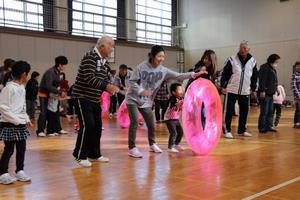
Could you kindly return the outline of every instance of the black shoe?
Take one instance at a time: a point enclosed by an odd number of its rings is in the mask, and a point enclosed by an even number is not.
[[[260,131],[258,132],[264,134],[268,132],[265,130],[258,130]]]

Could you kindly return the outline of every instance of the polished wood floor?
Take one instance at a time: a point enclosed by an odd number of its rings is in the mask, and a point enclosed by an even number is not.
[[[108,163],[98,163],[89,168],[80,168],[73,160],[71,155],[76,137],[73,127],[74,123],[69,123],[64,119],[62,119],[63,128],[71,133],[57,137],[37,138],[35,134],[31,134],[27,144],[27,149],[25,165],[25,171],[32,176],[32,183],[22,183],[18,182],[8,186],[0,185],[0,199],[56,200],[75,199],[91,200],[100,199],[132,199],[156,199],[160,200],[167,199],[242,199],[282,183],[300,176],[300,130],[292,129],[293,109],[284,109],[278,133],[258,134],[257,128],[257,119],[258,111],[254,108],[250,112],[248,127],[248,131],[255,135],[251,138],[238,138],[231,140],[222,138],[216,149],[208,156],[196,156],[188,147],[184,140],[183,144],[186,148],[185,153],[173,154],[165,152],[161,154],[149,153],[146,137],[146,127],[139,128],[137,144],[144,155],[144,159],[134,159],[127,156],[127,129],[120,129],[114,120],[104,120],[104,128],[102,143],[102,152],[112,160]],[[299,181],[259,197],[258,199],[300,199],[300,181]],[[165,124],[157,124],[157,141],[162,148],[166,149],[168,136]],[[15,154],[11,159],[9,171],[14,175],[15,163]],[[236,118],[232,124],[238,123]],[[2,142],[0,146],[2,152],[3,147]]]

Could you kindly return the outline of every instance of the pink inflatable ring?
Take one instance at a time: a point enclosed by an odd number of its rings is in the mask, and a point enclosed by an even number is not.
[[[183,129],[187,142],[191,148],[196,154],[201,155],[205,155],[212,151],[217,144],[220,138],[222,130],[222,107],[220,97],[216,88],[210,81],[202,78],[199,78],[192,83],[188,88],[186,92],[184,101],[183,105],[182,118]],[[201,121],[201,117],[202,103],[204,103],[205,110],[206,116],[206,122],[205,129],[203,129]]]
[[[125,100],[121,103],[121,104],[118,111],[117,116],[117,120],[119,124],[122,128],[128,128],[130,125],[130,120],[128,111],[127,106]],[[143,118],[141,114],[139,112],[138,116],[138,120],[139,122],[143,122]]]

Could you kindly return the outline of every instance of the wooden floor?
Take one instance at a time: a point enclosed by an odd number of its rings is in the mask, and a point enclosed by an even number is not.
[[[249,117],[248,130],[255,135],[251,138],[221,139],[216,149],[208,156],[196,156],[188,147],[184,140],[183,144],[187,149],[184,153],[172,154],[165,152],[161,154],[149,153],[146,137],[146,127],[139,128],[137,145],[144,155],[144,159],[134,159],[127,156],[127,129],[120,129],[114,120],[105,120],[102,142],[102,152],[112,160],[108,163],[96,163],[90,168],[80,168],[71,156],[76,137],[73,127],[73,123],[69,123],[64,119],[62,119],[63,128],[73,133],[51,138],[37,138],[35,134],[31,134],[27,144],[27,152],[25,162],[25,171],[32,176],[32,183],[16,183],[8,186],[0,185],[0,199],[56,200],[75,199],[91,200],[98,199],[141,199],[145,200],[150,199],[223,199],[228,200],[245,198],[300,176],[300,130],[292,129],[293,113],[291,109],[284,110],[278,133],[271,133],[259,135],[257,129],[257,109],[252,109]],[[261,196],[256,199],[300,199],[300,180]],[[167,131],[164,124],[158,124],[157,129],[157,142],[164,150],[167,146]],[[9,171],[14,175],[15,165],[15,154],[11,159]],[[1,152],[4,147],[1,142]],[[235,118],[233,124],[238,123]]]

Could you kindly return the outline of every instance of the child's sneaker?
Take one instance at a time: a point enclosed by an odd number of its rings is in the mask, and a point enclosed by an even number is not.
[[[6,185],[11,184],[17,180],[16,178],[12,176],[8,173],[4,173],[6,174],[2,174],[0,177],[0,184],[2,184]]]
[[[136,158],[142,158],[143,156],[140,152],[135,146],[134,148],[130,149],[129,152],[129,156]]]
[[[88,158],[89,161],[94,162],[109,162],[109,158],[102,156],[96,159]]]
[[[31,181],[31,177],[26,174],[23,170],[21,170],[17,172],[16,177],[18,181],[25,182]]]
[[[180,145],[175,145],[175,149],[177,149],[179,151],[184,151],[184,148]]]
[[[155,144],[151,145],[149,151],[151,152],[160,153],[164,152],[158,147],[158,145],[154,143]]]
[[[179,151],[173,147],[172,148],[168,148],[168,150],[167,151],[171,153],[178,153]]]
[[[89,160],[85,159],[86,160],[76,160],[77,163],[83,167],[88,167],[92,166],[92,164]]]

